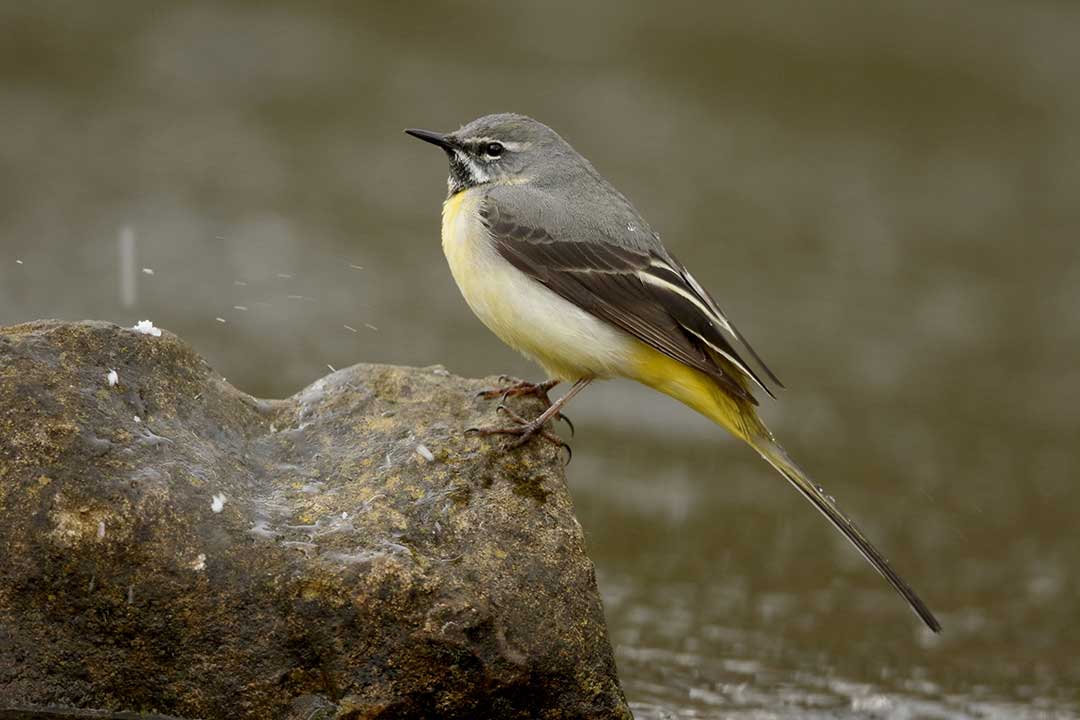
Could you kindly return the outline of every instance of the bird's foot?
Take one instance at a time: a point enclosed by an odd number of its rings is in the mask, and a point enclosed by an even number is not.
[[[493,399],[500,398],[504,400],[511,397],[517,397],[527,395],[532,395],[540,399],[544,404],[545,409],[552,404],[548,394],[553,387],[558,384],[559,380],[550,380],[540,383],[531,383],[526,381],[508,382],[512,379],[507,376],[500,376],[500,381],[508,381],[507,385],[480,391],[477,396],[486,399]]]
[[[566,449],[568,454],[572,455],[572,451],[569,445],[556,434],[545,427],[546,421],[541,416],[531,421],[519,415],[504,404],[500,404],[496,409],[506,414],[513,424],[505,426],[492,426],[472,427],[465,430],[466,434],[485,436],[501,434],[517,436],[504,446],[506,450],[514,449],[522,446],[535,436],[539,436],[550,443]]]
[[[546,409],[551,407],[552,403],[549,396],[549,391],[561,382],[557,378],[538,383],[531,383],[526,381],[510,382],[511,378],[504,375],[498,379],[510,383],[504,386],[483,390],[477,393],[477,397],[488,399],[500,399],[504,401],[509,398],[531,395],[540,399]],[[570,419],[560,412],[554,419],[565,421],[569,428],[572,437],[575,430],[574,426]]]

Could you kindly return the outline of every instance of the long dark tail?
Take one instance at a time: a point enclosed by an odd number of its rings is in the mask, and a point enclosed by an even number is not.
[[[746,439],[758,453],[778,471],[837,528],[908,603],[913,610],[932,631],[940,633],[941,625],[927,606],[915,592],[892,568],[886,559],[846,516],[836,506],[832,498],[826,495],[821,487],[815,484],[776,441],[767,435],[755,433]]]
[[[931,630],[938,633],[942,626],[919,597],[893,569],[881,554],[777,443],[757,415],[748,394],[733,393],[726,385],[682,363],[642,345],[644,358],[635,379],[681,401],[714,421],[755,448],[759,454],[777,470],[843,534],[908,603]],[[727,375],[748,393],[748,379],[722,357],[718,362]]]

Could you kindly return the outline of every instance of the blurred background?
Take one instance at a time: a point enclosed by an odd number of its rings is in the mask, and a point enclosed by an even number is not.
[[[134,322],[147,318],[189,340],[231,383],[257,396],[285,397],[334,368],[362,361],[445,366],[464,375],[540,373],[489,335],[460,300],[438,245],[447,164],[440,152],[401,134],[404,126],[450,130],[485,112],[526,112],[554,127],[630,198],[719,301],[791,390],[763,410],[780,438],[878,544],[939,614],[946,632],[935,638],[813,510],[759,459],[687,409],[625,382],[595,387],[570,405],[577,432],[568,476],[598,575],[625,690],[639,718],[773,717],[1050,718],[1075,716],[1080,682],[1080,531],[1080,421],[1080,4],[1045,0],[863,4],[847,2],[609,3],[151,3],[135,1],[2,3],[0,16],[0,324],[50,317]],[[121,283],[123,242],[133,245],[136,287]]]

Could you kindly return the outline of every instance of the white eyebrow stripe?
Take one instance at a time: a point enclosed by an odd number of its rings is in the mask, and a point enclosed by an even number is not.
[[[646,271],[638,271],[637,275],[642,281],[677,294],[694,304],[708,319],[734,336],[731,326],[724,316],[716,308],[706,304],[697,294],[690,292],[686,289]],[[666,264],[653,262],[652,265],[674,272],[681,277],[685,277]]]

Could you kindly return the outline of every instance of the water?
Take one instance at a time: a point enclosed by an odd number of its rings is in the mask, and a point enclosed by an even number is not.
[[[438,215],[447,169],[436,151],[400,134],[403,127],[450,129],[486,111],[525,111],[555,126],[631,197],[670,247],[715,295],[790,389],[763,411],[781,440],[870,535],[940,616],[946,632],[933,637],[847,545],[760,460],[683,407],[623,382],[591,388],[569,406],[578,430],[570,479],[604,597],[623,682],[639,718],[905,717],[1039,718],[1080,716],[1080,613],[1076,397],[1080,397],[1080,142],[1080,6],[1050,2],[936,3],[924,0],[871,9],[848,3],[576,3],[318,7],[307,4],[6,3],[0,10],[6,38],[0,63],[0,323],[47,317],[111,319],[129,326],[146,317],[190,340],[232,384],[264,397],[290,394],[328,371],[359,361],[446,365],[456,373],[538,375],[486,333],[461,302],[438,248]]]

